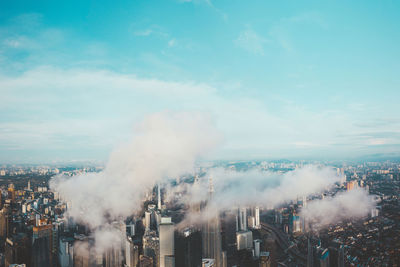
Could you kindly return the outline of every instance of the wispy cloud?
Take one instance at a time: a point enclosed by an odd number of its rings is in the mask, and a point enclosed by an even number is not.
[[[167,47],[169,48],[177,46],[177,39],[172,36],[171,35],[168,31],[157,25],[152,25],[148,28],[147,28],[140,30],[135,30],[133,34],[138,37],[154,37],[162,39],[165,42]]]
[[[268,39],[265,38],[250,28],[247,28],[247,29],[241,32],[240,33],[238,37],[235,41],[236,44],[242,48],[254,54],[260,55],[264,55],[264,47],[267,42],[268,44]]]
[[[177,43],[176,39],[172,39],[168,42],[168,46],[171,47],[173,47],[177,45]]]
[[[148,36],[152,34],[153,32],[154,31],[150,29],[147,29],[143,30],[139,30],[134,32],[134,35],[139,36]]]

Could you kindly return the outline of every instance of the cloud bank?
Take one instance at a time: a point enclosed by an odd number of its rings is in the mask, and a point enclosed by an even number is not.
[[[87,173],[70,177],[61,175],[54,178],[50,181],[50,188],[60,194],[64,200],[71,204],[66,214],[82,224],[88,225],[93,232],[97,245],[106,245],[114,235],[110,235],[107,226],[114,221],[131,215],[140,209],[144,194],[150,190],[155,184],[193,171],[195,160],[209,152],[218,143],[220,136],[213,126],[209,118],[199,113],[178,113],[164,112],[148,116],[141,124],[137,125],[134,137],[130,143],[121,146],[112,153],[104,171],[97,173]]]
[[[344,220],[364,218],[376,205],[376,203],[373,196],[368,194],[366,190],[362,188],[357,188],[352,190],[339,193],[332,197],[327,197],[323,199],[310,202],[306,207],[302,209],[301,214],[312,227],[314,230],[331,224],[335,224]]]
[[[135,129],[135,133],[131,141],[114,150],[104,170],[98,173],[87,173],[69,177],[58,175],[50,181],[51,189],[59,193],[62,198],[70,204],[66,216],[73,218],[76,222],[87,225],[93,233],[96,254],[117,245],[122,236],[115,231],[114,223],[133,214],[141,209],[145,193],[151,190],[157,183],[165,183],[172,178],[178,178],[187,173],[193,173],[196,160],[205,155],[220,143],[221,137],[214,127],[209,117],[201,113],[182,113],[164,112],[147,116]],[[181,183],[175,187],[167,188],[170,197],[178,192],[182,193],[181,202],[189,206],[208,200],[209,179],[212,179],[214,194],[204,210],[200,213],[188,211],[185,219],[180,225],[197,224],[209,219],[220,211],[240,207],[258,206],[271,208],[287,203],[300,197],[313,195],[330,189],[343,179],[334,169],[324,166],[308,165],[285,173],[265,171],[257,169],[242,171],[220,168],[207,169],[207,175],[194,184]],[[321,224],[328,224],[339,218],[358,218],[367,213],[372,204],[367,195],[361,191],[354,190],[346,194],[338,194],[335,198],[315,201],[302,213],[311,221],[317,221]],[[359,201],[366,205],[358,205]],[[355,204],[359,209],[353,209]],[[332,216],[325,216],[329,212]]]
[[[252,207],[257,206],[265,208],[274,208],[292,201],[296,202],[298,198],[318,195],[335,187],[345,178],[338,175],[333,168],[322,166],[309,165],[284,173],[265,171],[254,169],[246,171],[241,171],[219,168],[209,170],[208,175],[197,183],[191,185],[185,184],[171,191],[171,195],[179,191],[184,192],[181,201],[189,205],[195,205],[201,202],[209,201],[202,212],[189,210],[180,226],[200,224],[207,221],[219,211],[229,210],[240,207]],[[313,228],[322,227],[339,222],[346,219],[357,219],[367,215],[375,205],[372,196],[362,189],[357,189],[347,192],[339,192],[335,196],[322,199],[316,198],[308,203],[307,208],[302,208],[301,214]],[[212,177],[214,191],[212,199],[208,198],[209,177]]]
[[[64,69],[49,66],[35,67],[18,75],[5,75],[0,72],[0,90],[2,97],[0,131],[0,161],[15,163],[19,161],[31,162],[40,161],[67,160],[105,159],[117,142],[128,139],[131,132],[130,125],[137,122],[147,114],[166,110],[204,112],[212,115],[216,125],[224,134],[225,144],[213,159],[238,159],[293,158],[338,157],[342,160],[344,152],[349,157],[372,153],[398,152],[399,128],[399,119],[389,117],[383,122],[373,116],[365,117],[365,106],[352,105],[335,110],[328,109],[316,112],[283,98],[270,95],[260,98],[243,93],[247,88],[239,83],[226,82],[222,83],[207,83],[188,80],[183,74],[182,79],[156,79],[134,73],[122,73],[101,69],[68,68]],[[376,121],[380,123],[378,128],[385,128],[385,132],[377,131]]]
[[[212,177],[214,192],[212,199],[207,204],[207,211],[202,214],[190,213],[182,224],[191,224],[209,219],[204,214],[215,214],[210,210],[227,210],[237,207],[246,207],[257,206],[271,208],[284,204],[303,196],[308,196],[331,188],[342,179],[332,168],[313,165],[308,165],[298,169],[284,173],[265,171],[255,169],[251,169],[247,171],[241,171],[219,168],[208,170],[207,177],[192,185],[181,185],[181,188],[174,190],[172,194],[179,190],[184,192],[182,200],[183,203],[192,205],[207,200],[208,198],[209,177]]]

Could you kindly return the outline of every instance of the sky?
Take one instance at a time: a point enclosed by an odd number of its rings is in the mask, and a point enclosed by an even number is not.
[[[224,137],[220,145],[209,157],[213,159],[345,159],[371,155],[399,156],[400,148],[400,45],[400,3],[396,1],[243,1],[236,0],[90,1],[6,1],[0,1],[0,162],[51,162],[79,160],[106,160],[113,148],[125,142],[134,131],[134,125],[150,114],[167,111],[205,113]]]

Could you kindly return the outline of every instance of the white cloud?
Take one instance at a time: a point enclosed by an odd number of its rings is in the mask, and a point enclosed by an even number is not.
[[[146,29],[144,30],[136,31],[135,30],[134,35],[141,36],[148,36],[152,34],[153,32],[154,31],[150,29]]]
[[[214,156],[219,157],[254,158],[275,157],[286,157],[315,155],[324,150],[323,155],[358,155],[365,152],[373,145],[379,150],[380,135],[367,135],[370,130],[356,124],[369,122],[361,112],[358,118],[356,112],[349,112],[345,109],[337,110],[310,111],[292,102],[281,102],[277,110],[271,109],[268,104],[277,104],[275,99],[249,97],[242,94],[243,86],[239,86],[236,94],[232,94],[232,90],[221,90],[220,86],[212,86],[207,84],[188,81],[169,81],[139,77],[127,73],[123,74],[106,70],[64,69],[49,67],[35,68],[16,76],[0,76],[0,91],[2,98],[0,109],[2,113],[0,143],[0,147],[29,147],[33,149],[45,149],[53,147],[60,149],[64,147],[82,149],[82,143],[86,147],[96,147],[103,146],[106,151],[126,137],[132,124],[145,114],[166,110],[177,110],[200,111],[210,114],[226,137],[223,149]],[[398,132],[398,124],[392,123],[386,127],[386,132]],[[390,144],[399,143],[399,135],[394,135],[390,137]],[[360,138],[361,134],[372,137]],[[223,86],[230,88],[229,83]],[[372,138],[377,140],[367,141]],[[349,153],[350,147],[353,152]]]
[[[251,207],[258,206],[262,208],[275,208],[292,201],[296,202],[298,198],[315,196],[330,191],[338,185],[343,179],[333,168],[325,166],[307,165],[285,173],[263,171],[256,169],[241,171],[219,168],[207,170],[207,175],[194,184],[181,184],[177,187],[172,187],[168,189],[170,200],[177,192],[184,197],[179,198],[183,204],[197,205],[207,200],[207,206],[201,213],[190,208],[185,215],[185,219],[181,222],[180,227],[200,224],[211,218],[207,215],[213,216],[219,211],[228,211],[240,207]],[[319,230],[329,225],[338,223],[347,220],[357,220],[367,215],[376,205],[374,197],[361,187],[347,192],[339,191],[336,195],[318,199],[308,200],[306,208],[300,209],[300,215],[313,230]],[[209,177],[212,177],[214,191],[213,197],[209,199],[208,191],[209,185]]]
[[[177,188],[171,188],[171,194],[178,192],[183,192],[182,202],[186,204],[197,204],[208,199],[208,177],[212,177],[214,188],[214,193],[212,199],[208,201],[207,210],[201,213],[189,211],[182,225],[187,225],[200,223],[208,219],[206,214],[215,214],[215,211],[221,211],[230,210],[239,207],[252,207],[257,206],[265,208],[273,208],[298,199],[296,198],[307,197],[314,194],[321,193],[334,187],[336,183],[343,179],[332,168],[323,166],[307,165],[292,171],[284,173],[264,171],[254,169],[243,171],[229,170],[220,168],[208,170],[207,177],[200,180],[200,182],[192,185],[184,184]],[[341,218],[349,218],[357,217],[359,212],[346,211]],[[307,216],[313,214],[311,209]]]
[[[266,207],[279,205],[299,197],[305,196],[331,188],[337,182],[341,179],[331,168],[312,165],[308,165],[290,172],[284,173],[267,172],[258,170],[242,171],[237,171],[221,169],[213,169],[207,174],[213,177],[215,192],[215,202],[220,208],[224,209],[234,206],[255,206],[257,205]]]
[[[168,46],[171,47],[172,47],[176,46],[177,42],[176,43],[176,39],[172,39],[168,42]]]
[[[134,135],[131,141],[118,147],[111,155],[104,171],[97,173],[89,173],[68,177],[61,175],[54,177],[50,182],[50,188],[59,193],[62,198],[70,204],[69,208],[66,214],[77,222],[87,225],[93,230],[98,249],[106,249],[119,239],[110,223],[131,215],[141,209],[141,204],[145,193],[151,190],[154,185],[172,178],[194,171],[194,163],[200,157],[205,155],[218,144],[220,136],[208,117],[200,113],[179,112],[181,113],[164,112],[149,115],[135,128]]]
[[[312,201],[308,203],[307,207],[302,209],[301,214],[312,227],[313,230],[318,230],[318,228],[338,223],[344,220],[357,219],[364,217],[370,213],[371,209],[375,208],[376,204],[373,196],[369,195],[367,191],[361,188],[357,188],[352,190],[338,193],[337,195],[319,200]]]

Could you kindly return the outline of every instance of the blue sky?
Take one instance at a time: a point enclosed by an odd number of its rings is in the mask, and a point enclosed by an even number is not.
[[[396,1],[209,1],[20,1],[0,1],[0,162],[46,162],[67,160],[106,159],[111,149],[130,137],[134,124],[147,114],[167,110],[204,112],[209,115],[225,137],[222,145],[212,158],[223,159],[286,158],[349,158],[374,154],[398,155],[400,146],[400,113],[399,109],[400,89],[400,4]]]

